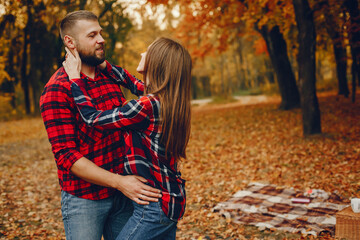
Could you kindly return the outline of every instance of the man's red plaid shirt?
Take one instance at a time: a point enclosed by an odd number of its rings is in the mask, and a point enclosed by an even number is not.
[[[106,198],[112,195],[115,189],[108,188],[86,182],[71,173],[70,169],[75,162],[82,157],[86,157],[97,165],[111,172],[118,173],[123,173],[124,143],[122,131],[108,131],[97,128],[87,126],[81,118],[73,98],[70,87],[71,83],[64,69],[60,68],[51,78],[45,87],[40,100],[40,105],[41,113],[57,164],[59,182],[62,190],[78,197],[93,200],[97,200]],[[94,79],[89,78],[82,74],[81,77],[86,84],[87,93],[91,96],[92,102],[98,109],[109,110],[123,105],[126,101],[118,83],[117,83],[104,72],[110,72],[112,67],[111,64],[107,63],[107,69],[103,72],[97,69]],[[120,84],[128,88],[136,95],[141,95],[144,88],[143,83],[139,81],[126,71],[127,76]]]

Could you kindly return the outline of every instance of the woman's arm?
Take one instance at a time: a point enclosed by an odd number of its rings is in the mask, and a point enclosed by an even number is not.
[[[68,53],[66,60],[63,64],[64,68],[72,82],[71,86],[71,90],[76,104],[82,118],[88,126],[97,126],[104,129],[116,129],[120,128],[133,129],[144,129],[148,127],[149,123],[149,119],[148,114],[151,114],[151,107],[147,109],[145,105],[149,103],[149,99],[145,97],[138,100],[133,100],[122,107],[118,107],[111,110],[97,110],[91,101],[93,101],[85,89],[84,82],[80,77],[80,71],[81,61],[76,51],[74,57],[67,49]]]
[[[144,83],[140,80],[131,75],[128,71],[118,66],[113,65],[108,62],[109,61],[105,61],[98,66],[102,71],[107,72],[110,77],[114,79],[118,84],[123,86],[127,88],[135,95],[139,96],[143,95],[144,89]],[[67,52],[66,56],[66,60],[63,65],[70,79],[80,78],[81,61],[76,49],[73,50],[74,54],[70,52],[69,48],[65,48],[66,52]]]
[[[120,128],[137,130],[142,129],[146,129],[150,123],[148,115],[151,114],[151,108],[147,107],[148,104],[151,104],[149,99],[147,97],[143,97],[138,100],[133,100],[129,101],[126,105],[109,110],[97,110],[91,101],[91,98],[84,89],[83,84],[85,83],[79,78],[77,79],[72,79],[73,83],[72,82],[71,88],[74,100],[82,118],[88,126],[97,126],[104,129],[116,129]]]
[[[110,63],[106,61],[106,66],[104,70],[102,71],[105,71],[119,84],[125,87],[130,90],[133,94],[139,96],[143,95],[144,89],[144,83],[140,80],[136,78],[132,75],[126,70],[118,66],[110,64]]]

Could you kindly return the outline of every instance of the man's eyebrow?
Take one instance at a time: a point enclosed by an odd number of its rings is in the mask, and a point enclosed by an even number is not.
[[[102,28],[98,30],[89,31],[91,32],[87,33],[87,36],[95,33],[96,34],[100,32],[101,33],[103,29]]]

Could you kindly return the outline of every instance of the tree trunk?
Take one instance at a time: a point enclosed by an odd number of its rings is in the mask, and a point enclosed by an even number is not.
[[[327,6],[324,10],[324,14],[326,23],[326,28],[329,35],[332,40],[335,59],[336,65],[338,84],[338,94],[348,97],[349,91],[347,81],[347,53],[343,41],[341,34],[341,29],[338,29],[337,25],[334,19],[336,17],[331,14],[328,3],[327,1]]]
[[[236,77],[236,90],[240,90],[240,86],[241,86],[242,79],[240,71],[239,65],[236,54],[234,53],[233,52],[232,56],[235,67]]]
[[[300,98],[296,82],[287,53],[287,46],[282,34],[280,32],[278,26],[273,27],[269,32],[267,26],[263,26],[259,31],[265,40],[270,57],[271,62],[274,68],[276,76],[277,76],[278,84],[282,100],[280,108],[285,110],[294,108],[299,107],[300,103]]]
[[[11,40],[12,44],[10,47],[8,57],[8,65],[6,66],[6,70],[8,73],[10,77],[11,91],[11,102],[10,102],[13,109],[16,109],[16,96],[15,91],[16,75],[14,67],[15,66],[14,59],[14,47],[13,47],[16,43],[16,39],[13,39]]]
[[[264,61],[265,67],[266,67],[266,71],[265,74],[267,79],[270,84],[274,84],[275,82],[274,70],[270,60],[267,57]]]
[[[244,69],[244,59],[242,49],[242,44],[240,38],[238,38],[238,44],[237,51],[239,58],[240,73],[241,75],[242,80],[240,84],[240,88],[243,89],[247,88],[248,77],[246,71]]]
[[[11,14],[7,14],[2,16],[2,20],[0,22],[0,37],[3,36],[3,33],[5,29],[7,23],[15,23],[16,16],[15,18],[15,16]]]
[[[321,126],[320,113],[318,101],[316,94],[316,66],[315,61],[316,39],[316,35],[312,12],[310,8],[307,0],[293,0],[296,21],[299,32],[299,52],[298,56],[299,74],[299,80],[301,96],[301,101],[303,124],[303,132],[305,136],[313,134],[321,133]]]
[[[202,86],[203,92],[204,97],[209,97],[211,96],[211,92],[210,77],[208,76],[202,76],[201,78],[200,76],[200,81]]]
[[[359,29],[360,25],[360,15],[357,0],[345,0],[344,5],[349,13],[350,17],[350,26],[351,26],[348,31],[349,31],[349,40],[351,49],[352,61],[353,59],[352,68],[352,101],[355,102],[356,90],[356,79],[358,79],[360,85],[360,46],[359,41],[360,37],[360,33]]]
[[[225,96],[225,86],[224,71],[224,58],[222,54],[221,55],[219,60],[220,62],[220,75],[221,91],[221,96]]]
[[[192,76],[191,83],[191,87],[192,99],[197,99],[197,90],[198,92],[197,81],[198,77],[194,76]]]
[[[347,97],[349,96],[349,90],[347,82],[347,60],[346,58],[347,56],[345,47],[339,45],[335,43],[333,43],[334,54],[335,56],[337,74],[338,82],[338,94]]]
[[[257,29],[261,34],[265,40],[270,57],[270,59],[275,71],[280,92],[281,96],[281,100],[280,109],[286,110],[295,108],[300,106],[300,97],[298,89],[296,84],[296,80],[293,72],[291,66],[288,56],[287,50],[287,46],[282,34],[280,31],[278,26],[273,27],[270,32],[265,24],[261,29]]]
[[[24,30],[24,36],[23,51],[22,56],[21,75],[21,84],[23,89],[24,95],[24,99],[26,115],[31,113],[30,104],[29,84],[27,73],[28,56],[29,34],[29,30],[31,23],[31,21],[30,10],[28,14],[29,14],[28,22]]]
[[[79,5],[79,10],[85,10],[85,5],[86,7],[87,0],[80,0]]]
[[[233,80],[230,74],[229,64],[228,63],[228,58],[226,54],[225,57],[225,62],[226,78],[225,77],[226,81],[227,79],[225,87],[226,91],[226,96],[231,99],[233,94],[234,87],[233,84]]]

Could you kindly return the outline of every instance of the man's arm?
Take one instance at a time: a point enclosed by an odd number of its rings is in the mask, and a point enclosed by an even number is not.
[[[160,190],[151,187],[145,184],[147,180],[139,176],[130,175],[128,176],[124,176],[113,173],[99,167],[95,164],[89,160],[83,157],[78,160],[72,165],[71,170],[74,174],[82,179],[91,183],[107,187],[111,187],[119,190],[126,196],[132,200],[139,204],[149,204],[148,201],[157,202],[159,197],[161,197]]]
[[[69,171],[74,162],[83,156],[78,150],[76,134],[76,119],[71,106],[70,100],[71,92],[68,85],[63,81],[54,81],[53,83],[46,86],[40,100],[40,105],[41,113],[52,149],[58,168],[63,171]],[[57,74],[57,78],[64,78],[66,77],[64,72],[59,71]]]

